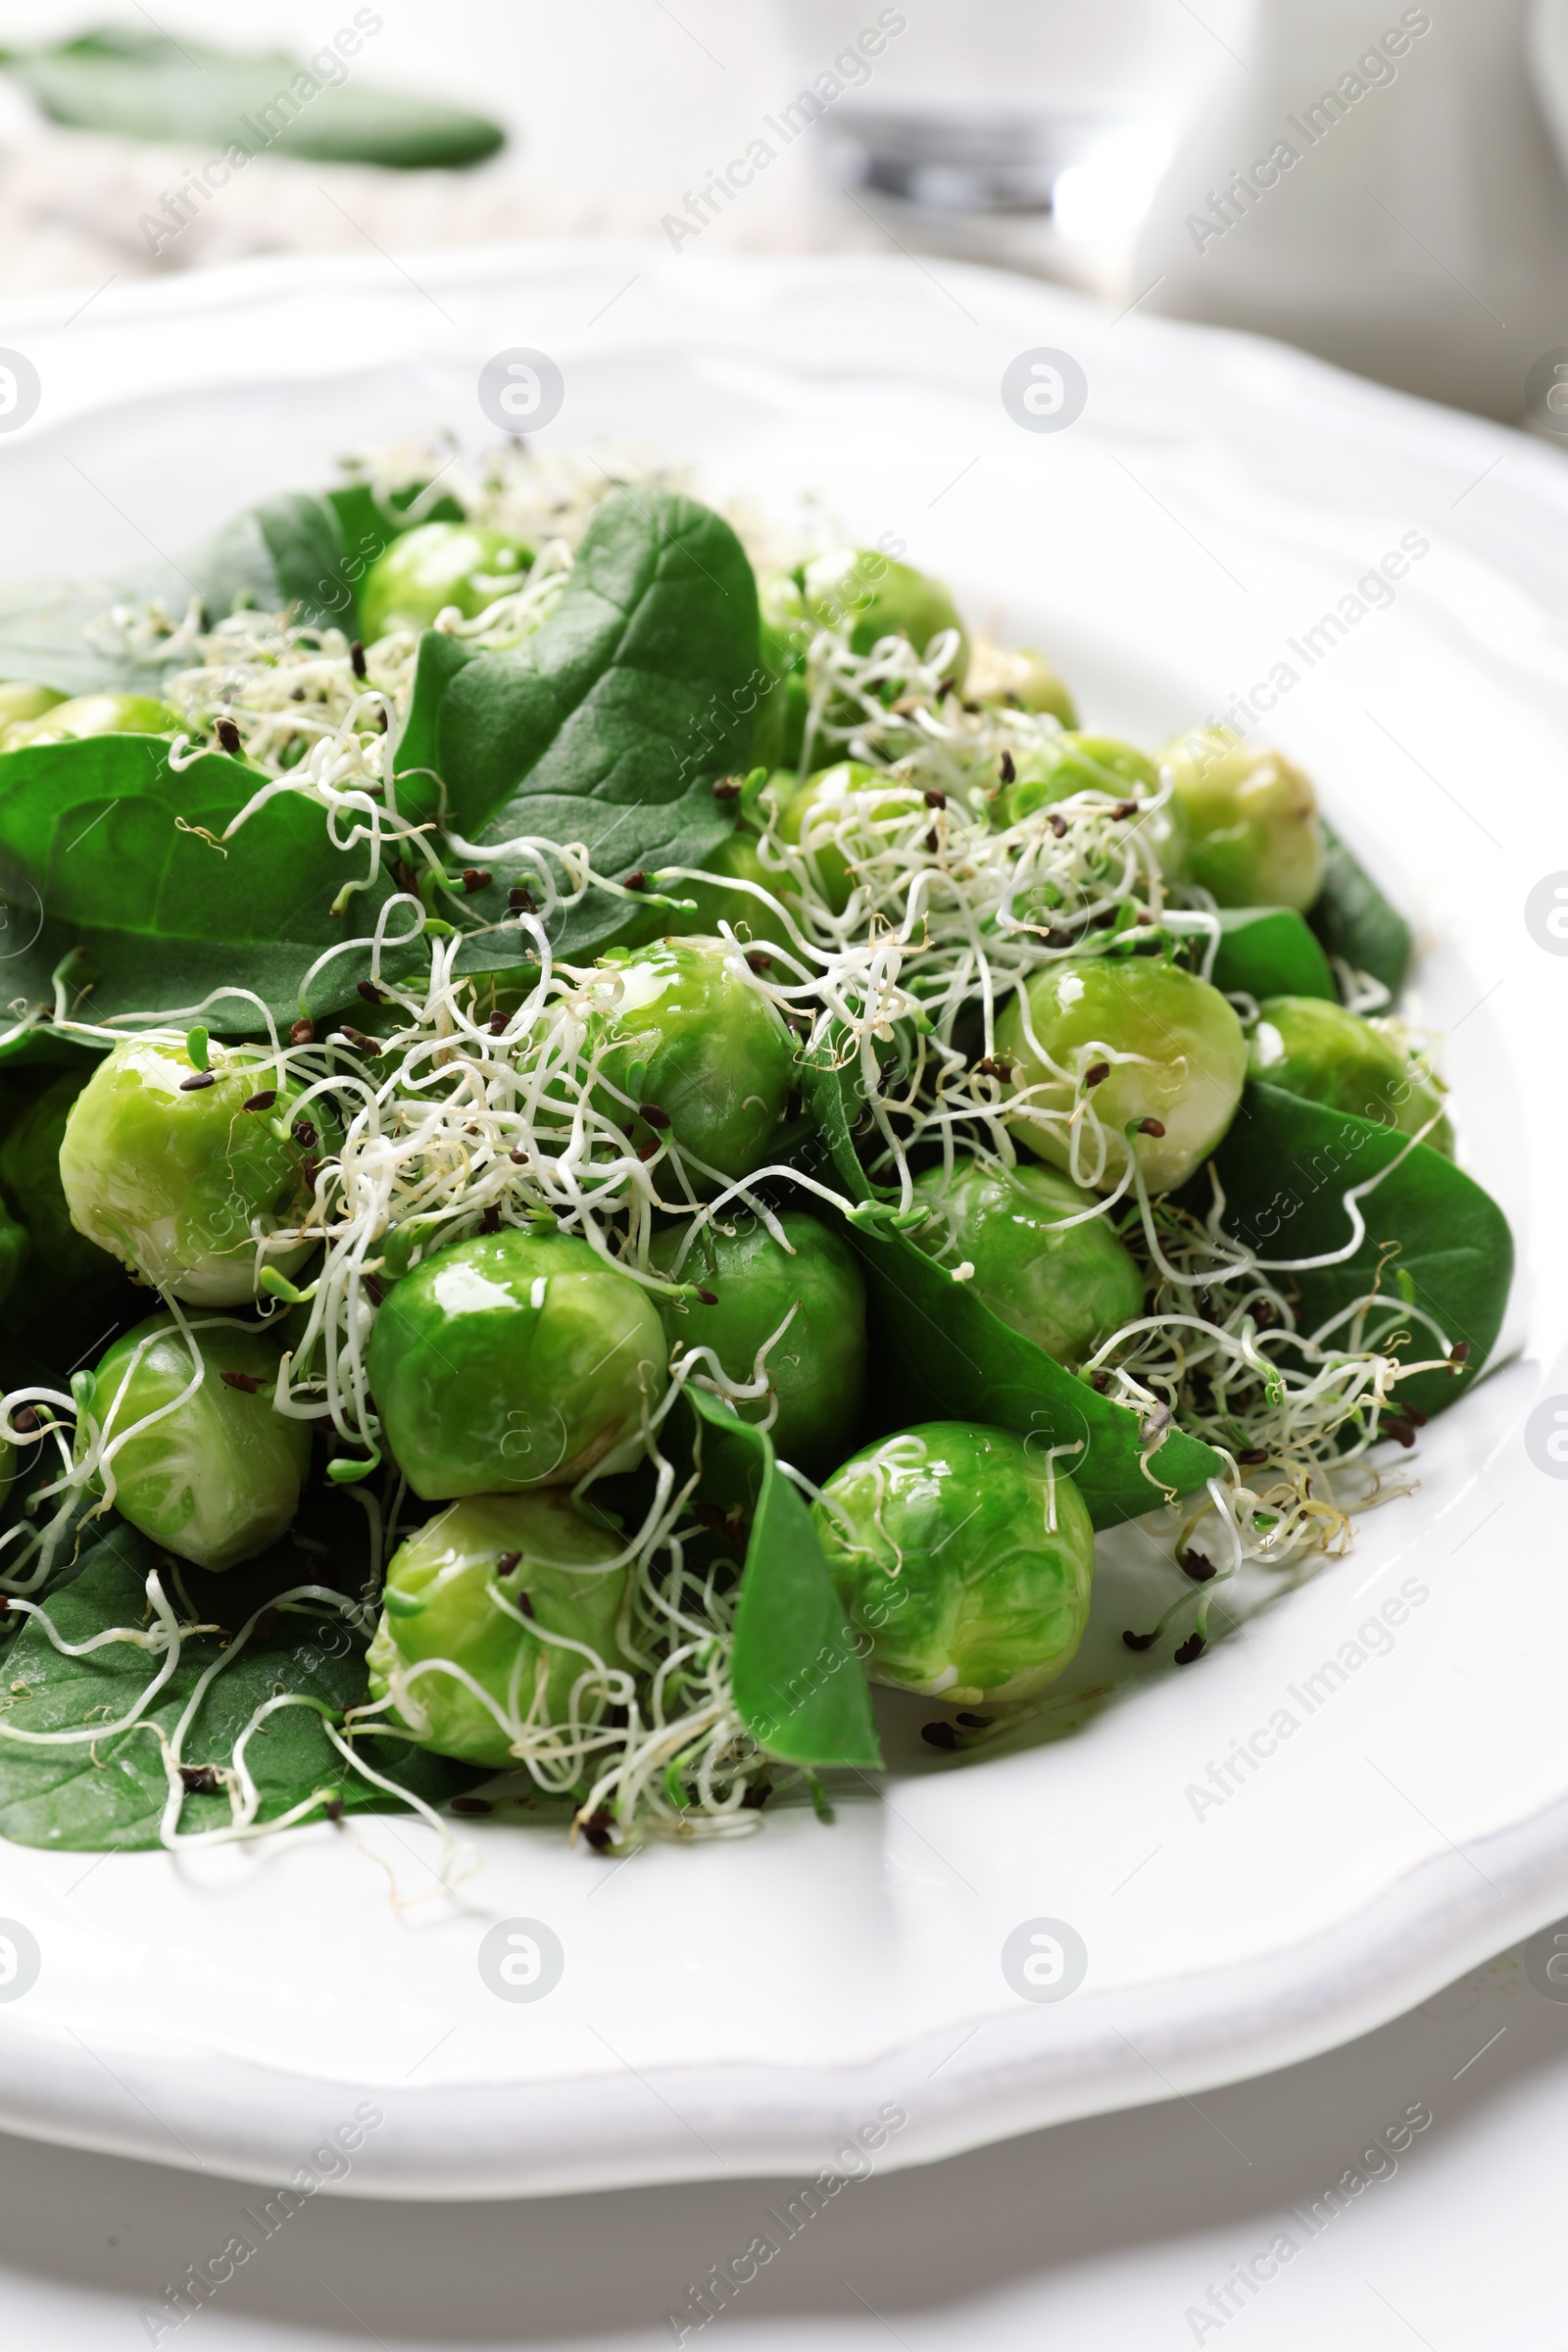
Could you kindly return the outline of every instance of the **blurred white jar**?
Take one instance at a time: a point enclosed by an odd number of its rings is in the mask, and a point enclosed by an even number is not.
[[[1528,372],[1545,348],[1568,342],[1568,193],[1531,79],[1526,39],[1528,0],[1434,0],[1434,5],[1368,8],[1367,0],[1258,0],[1246,65],[1192,123],[1152,203],[1138,248],[1134,275],[1150,309],[1278,336],[1359,371],[1419,394],[1511,419],[1524,414]]]
[[[1049,213],[1063,197],[1085,217],[1085,233],[1136,227],[1169,152],[1174,129],[1225,56],[1224,45],[1176,0],[914,0],[907,7],[884,8],[878,0],[780,0],[788,37],[804,90],[840,56],[856,57],[859,35],[900,23],[863,76],[854,64],[854,81],[822,126],[845,178],[936,214]],[[1208,0],[1203,15],[1220,28],[1245,15],[1247,0]]]

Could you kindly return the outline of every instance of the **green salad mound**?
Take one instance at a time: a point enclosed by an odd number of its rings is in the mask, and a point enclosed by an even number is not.
[[[0,880],[11,992],[0,1034],[0,1833],[38,1844],[184,1847],[388,1806],[445,1815],[549,1802],[595,1847],[752,1829],[769,1792],[881,1763],[871,1685],[950,1752],[1018,1738],[1058,1699],[1091,1617],[1096,1532],[1137,1518],[1166,1560],[1164,1612],[1124,1641],[1188,1665],[1203,1650],[1215,1592],[1342,1549],[1392,1457],[1481,1372],[1500,1328],[1512,1259],[1503,1217],[1463,1169],[1428,1041],[1398,1013],[1410,935],[1283,754],[1203,726],[1152,751],[1086,730],[1047,656],[971,637],[947,587],[887,551],[821,545],[791,565],[663,476],[512,449],[475,468],[449,454],[368,462],[327,494],[272,500],[159,579],[12,595],[0,619]]]

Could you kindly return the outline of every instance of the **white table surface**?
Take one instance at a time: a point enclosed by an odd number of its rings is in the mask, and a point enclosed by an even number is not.
[[[1065,2127],[928,2168],[846,2184],[710,2326],[684,2340],[779,2352],[986,2347],[984,2352],[1160,2352],[1224,2339],[1227,2352],[1559,2352],[1568,2340],[1560,2253],[1568,2166],[1568,2007],[1535,1990],[1515,1950],[1471,1974],[1392,2027],[1304,2066],[1213,2093]],[[497,2352],[638,2352],[677,2341],[667,2317],[712,2265],[728,2264],[800,2194],[801,2181],[742,2181],[458,2207],[315,2201],[284,2223],[209,2304],[156,2341],[201,2352],[315,2352],[315,2347],[492,2348]],[[0,2139],[0,2324],[6,2343],[62,2352],[101,2352],[152,2342],[166,2288],[222,2248],[260,2199],[235,2182]],[[1285,2232],[1298,2249],[1244,2307],[1216,2320],[1207,2295]],[[1397,2158],[1362,2154],[1412,2109],[1432,2118]],[[1355,2167],[1365,2184],[1310,2233],[1311,2206]]]

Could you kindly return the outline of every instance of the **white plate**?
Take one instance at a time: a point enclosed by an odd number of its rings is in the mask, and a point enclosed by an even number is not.
[[[0,1915],[26,1923],[43,1952],[36,1985],[0,2010],[0,2125],[49,2138],[277,2180],[368,2097],[381,2113],[342,2185],[361,2195],[472,2197],[822,2166],[888,2101],[902,2114],[881,2161],[914,2162],[1044,2124],[1272,2069],[1366,2030],[1563,1910],[1568,1889],[1568,1752],[1561,1734],[1564,1487],[1533,1466],[1522,1434],[1531,1407],[1568,1383],[1558,1191],[1566,1142],[1558,1077],[1568,963],[1535,944],[1523,916],[1530,887],[1567,863],[1567,479],[1557,451],[1362,384],[1276,348],[1129,316],[1116,324],[1072,297],[944,264],[679,260],[642,249],[564,248],[359,264],[270,264],[56,306],[10,314],[0,339],[32,357],[45,385],[37,421],[0,448],[5,564],[23,573],[122,566],[186,542],[253,495],[321,479],[338,450],[446,419],[482,438],[473,380],[497,348],[542,346],[564,369],[569,399],[551,440],[635,439],[695,464],[700,487],[787,510],[811,489],[857,539],[896,531],[977,616],[1054,649],[1092,719],[1154,740],[1288,661],[1299,673],[1269,725],[1318,774],[1334,818],[1421,920],[1425,1010],[1446,1031],[1465,1157],[1514,1217],[1522,1253],[1507,1363],[1421,1443],[1418,1491],[1365,1520],[1355,1549],[1183,1673],[1160,1667],[1054,1745],[983,1764],[899,1768],[824,1827],[786,1811],[749,1841],[602,1864],[540,1830],[480,1825],[481,1869],[455,1902],[432,1898],[430,1836],[408,1820],[304,1833],[198,1863],[0,1849]],[[1067,348],[1088,371],[1089,409],[1067,432],[1023,432],[998,398],[1005,363],[1032,347]],[[564,1946],[564,1977],[544,2000],[505,2003],[480,1981],[475,1952],[494,1923],[544,1920]],[[1039,1916],[1070,1922],[1089,1952],[1082,1987],[1049,2006],[1018,1998],[999,1965],[1008,1932]],[[1309,672],[1288,648],[1409,532],[1430,543],[1396,592]],[[1422,1592],[1402,1623],[1310,1710],[1297,1692],[1411,1579]],[[1105,1542],[1098,1640],[1113,1646],[1142,1566],[1136,1534]],[[1212,1805],[1192,1793],[1283,1707],[1297,1726]]]

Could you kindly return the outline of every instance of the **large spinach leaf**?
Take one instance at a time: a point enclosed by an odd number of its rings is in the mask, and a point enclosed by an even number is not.
[[[0,754],[0,895],[19,914],[42,920],[38,938],[0,971],[21,994],[46,996],[49,973],[71,949],[78,951],[72,976],[92,1017],[188,1005],[220,986],[251,988],[285,1022],[298,1014],[302,975],[322,950],[367,932],[389,890],[381,876],[351,900],[348,913],[331,912],[341,889],[366,871],[366,852],[339,853],[330,846],[321,809],[295,794],[280,794],[220,848],[213,842],[265,780],[257,770],[219,754],[205,755],[175,774],[161,738],[108,735]],[[368,969],[368,956],[359,952],[336,958],[314,995],[318,1007],[340,1004]],[[263,1025],[254,1008],[235,1002],[215,1014],[221,1027],[245,1034]]]
[[[749,1511],[750,1530],[735,1621],[731,1672],[737,1708],[757,1742],[779,1759],[807,1766],[879,1767],[882,1762],[861,1657],[852,1626],[834,1588],[805,1501],[776,1464],[770,1439],[699,1391],[688,1389],[685,1401],[700,1425],[705,1490]]]
[[[745,765],[752,740],[759,640],[756,582],[746,555],[725,520],[701,505],[664,490],[641,488],[608,497],[584,537],[573,572],[554,612],[521,647],[421,674],[405,763],[421,764],[433,735],[455,830],[475,844],[530,835],[557,844],[583,843],[599,870],[619,880],[666,864],[699,865],[732,828],[732,814],[712,794],[716,779]],[[629,929],[627,903],[598,891],[566,917],[557,946],[579,956]],[[487,860],[493,883],[468,901],[474,914],[500,924],[507,913],[507,890],[527,864],[499,857]],[[514,927],[467,945],[459,968],[488,971],[518,959]]]
[[[53,48],[13,51],[4,60],[54,122],[147,140],[218,149],[235,172],[270,148],[296,157],[412,169],[464,167],[489,157],[503,145],[505,133],[491,122],[436,100],[367,88],[353,61],[382,21],[364,24],[371,11],[360,10],[361,33],[348,24],[306,65],[282,55],[242,57],[136,29],[110,26]],[[176,234],[179,216],[170,215],[169,234]]]
[[[156,1848],[167,1787],[159,1740],[151,1730],[136,1727],[87,1745],[30,1746],[3,1736],[3,1730],[46,1732],[113,1721],[126,1713],[161,1662],[129,1643],[111,1643],[83,1657],[64,1657],[29,1619],[6,1654],[7,1695],[0,1704],[0,1832],[20,1843],[73,1850]],[[318,1700],[335,1719],[367,1694],[364,1644],[323,1610],[320,1618],[283,1613],[216,1678],[182,1745],[183,1760],[192,1767],[229,1764],[235,1741],[259,1704],[281,1690]],[[336,1794],[346,1812],[396,1810],[396,1801],[353,1772],[326,1737],[315,1707],[292,1706],[276,1711],[250,1743],[246,1758],[262,1794],[261,1819],[270,1820],[318,1789]],[[43,1604],[61,1639],[79,1643],[115,1626],[143,1627],[149,1618],[144,1580],[164,1556],[137,1532],[116,1520],[75,1576]],[[234,1632],[274,1593],[318,1579],[318,1563],[284,1543],[262,1561],[217,1576],[183,1565],[177,1573],[198,1619]],[[486,1776],[398,1740],[368,1740],[364,1752],[372,1769],[437,1805]],[[205,1634],[186,1639],[177,1670],[144,1720],[171,1732],[202,1675],[223,1653],[224,1635]],[[230,1817],[226,1794],[188,1795],[179,1826],[186,1832],[222,1826]]]
[[[1503,1212],[1482,1188],[1429,1145],[1419,1144],[1360,1203],[1367,1233],[1353,1256],[1341,1265],[1309,1269],[1290,1277],[1300,1290],[1299,1323],[1309,1331],[1368,1292],[1388,1251],[1381,1287],[1392,1302],[1417,1305],[1435,1317],[1451,1344],[1465,1343],[1470,1353],[1461,1374],[1426,1373],[1400,1385],[1396,1397],[1431,1415],[1453,1403],[1482,1368],[1501,1327],[1512,1273],[1513,1244]],[[1214,1161],[1227,1199],[1226,1226],[1267,1261],[1330,1254],[1348,1241],[1353,1230],[1344,1196],[1397,1159],[1408,1139],[1366,1119],[1303,1100],[1265,1084],[1252,1083]],[[1430,1329],[1416,1322],[1401,1354],[1413,1361],[1438,1352]]]
[[[1323,888],[1307,918],[1327,952],[1383,983],[1396,1000],[1405,980],[1412,953],[1410,928],[1339,836],[1325,823],[1326,861]]]
[[[335,622],[353,636],[358,572],[347,577],[351,562],[361,568],[378,550],[349,552],[337,513],[324,497],[293,492],[264,502],[238,515],[189,558],[182,568],[214,618],[245,606],[267,612],[297,604],[302,619],[318,623]]]
[[[1079,1444],[1083,1450],[1058,1462],[1081,1492],[1098,1529],[1113,1525],[1156,1507],[1171,1490],[1186,1494],[1222,1472],[1223,1462],[1207,1446],[1173,1428],[1152,1450],[1138,1416],[1098,1394],[995,1315],[976,1294],[883,1220],[843,1224],[866,1274],[871,1333],[872,1417],[878,1431],[948,1418],[1004,1428],[1048,1446]],[[854,1199],[869,1202],[874,1197],[855,1152],[846,1102],[844,1074],[821,1068],[807,1072],[806,1090],[839,1181]]]

